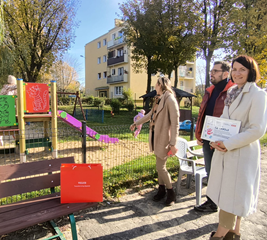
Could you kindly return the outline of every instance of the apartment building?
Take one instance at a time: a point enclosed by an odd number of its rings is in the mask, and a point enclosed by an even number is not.
[[[130,50],[127,46],[123,34],[122,29],[119,25],[121,20],[115,19],[115,27],[105,34],[90,42],[85,45],[85,86],[86,94],[95,96],[113,98],[122,97],[123,90],[126,90],[130,88],[133,93],[133,98],[140,102],[139,96],[146,94],[147,80],[147,74],[144,69],[141,73],[137,73],[133,70]],[[184,66],[179,66],[179,77],[178,88],[190,92],[195,92],[195,84],[196,62],[189,62]],[[154,90],[154,86],[160,73],[159,73],[152,77],[151,90]],[[174,73],[171,77],[172,84],[174,84]]]

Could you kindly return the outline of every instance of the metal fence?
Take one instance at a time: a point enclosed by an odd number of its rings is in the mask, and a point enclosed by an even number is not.
[[[112,174],[111,169],[128,163],[134,160],[136,161],[140,161],[140,166],[145,162],[148,157],[150,158],[153,154],[149,151],[148,138],[148,124],[144,124],[140,134],[136,139],[130,130],[128,125],[112,126],[96,126],[92,128],[101,135],[107,135],[112,138],[117,138],[119,139],[118,143],[107,143],[95,140],[87,136],[86,139],[86,144],[84,148],[82,143],[83,139],[82,133],[64,124],[58,126],[58,144],[57,148],[58,152],[58,158],[74,156],[75,162],[80,163],[84,161],[83,152],[85,155],[86,163],[98,163],[102,164],[103,168],[108,174]],[[43,128],[42,123],[31,123],[30,126],[26,125],[25,135],[26,141],[26,161],[38,161],[46,159],[52,159],[51,146],[51,127],[48,131]],[[0,130],[0,136],[4,133],[3,140],[3,146],[0,146],[0,165],[20,163],[19,142],[17,139],[19,139],[20,132],[14,131],[4,131]],[[126,168],[128,174],[132,171],[130,165]]]
[[[104,123],[104,110],[102,109],[83,109],[84,113],[86,120],[86,121],[93,122]],[[84,119],[81,109],[76,109],[73,116],[77,119],[81,120],[85,120]]]

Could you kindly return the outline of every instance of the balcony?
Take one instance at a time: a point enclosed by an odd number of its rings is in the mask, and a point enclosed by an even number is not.
[[[128,82],[127,78],[127,74],[121,74],[123,75],[112,76],[108,76],[107,79],[107,84],[114,84],[124,82],[124,83]]]
[[[108,66],[115,65],[120,63],[124,63],[128,62],[128,54],[123,54],[123,56],[119,56],[108,58],[107,65]]]
[[[116,39],[112,40],[107,43],[107,49],[108,49],[119,46],[120,45],[125,44],[125,42],[124,37],[123,37]]]

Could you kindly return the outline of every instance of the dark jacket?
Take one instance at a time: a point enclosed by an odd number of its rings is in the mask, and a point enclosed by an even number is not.
[[[215,87],[213,84],[212,86],[206,89],[203,98],[199,111],[198,117],[196,125],[195,133],[195,137],[200,141],[201,141],[201,134],[204,122],[205,116],[205,112],[207,105],[208,101],[210,98],[213,91]],[[224,101],[226,97],[227,91],[230,87],[234,85],[234,84],[230,79],[227,84],[216,100],[213,113],[213,116],[218,117],[220,117],[222,114],[224,106]]]

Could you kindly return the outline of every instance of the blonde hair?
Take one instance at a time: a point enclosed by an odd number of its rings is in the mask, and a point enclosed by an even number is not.
[[[161,86],[161,89],[164,94],[166,91],[170,92],[170,93],[175,95],[174,91],[172,90],[171,83],[170,79],[166,77],[159,77],[157,81],[157,84]]]
[[[8,83],[14,85],[18,84],[17,83],[16,78],[14,76],[10,75],[8,77]]]

